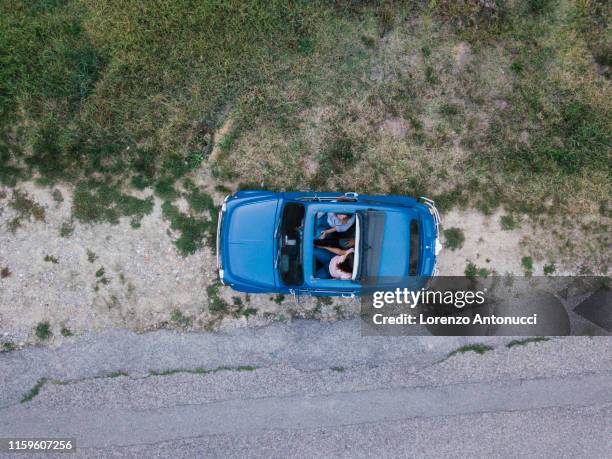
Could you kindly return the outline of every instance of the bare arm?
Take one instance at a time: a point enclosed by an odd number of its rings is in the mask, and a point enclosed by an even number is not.
[[[337,255],[343,255],[347,252],[344,250],[339,248],[333,247],[323,246],[325,247],[321,247]]]
[[[337,229],[336,227],[332,227],[332,228],[322,231],[321,236],[320,234],[320,239],[324,239],[327,235],[332,233],[336,231],[337,231]]]

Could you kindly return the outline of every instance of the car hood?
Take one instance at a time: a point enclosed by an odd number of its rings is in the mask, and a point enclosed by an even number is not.
[[[243,203],[233,208],[228,209],[228,217],[229,226],[225,235],[224,248],[226,254],[224,268],[229,277],[238,282],[254,284],[258,287],[275,288],[274,263],[274,236],[276,212],[278,199],[268,199]]]

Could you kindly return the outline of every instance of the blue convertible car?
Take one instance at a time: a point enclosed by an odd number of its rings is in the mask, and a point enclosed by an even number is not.
[[[220,211],[217,232],[217,262],[220,280],[237,291],[256,293],[271,292],[298,295],[334,295],[351,296],[363,294],[367,285],[390,279],[431,278],[437,274],[436,258],[441,246],[438,238],[439,214],[432,200],[425,198],[416,199],[402,196],[366,196],[353,193],[278,192],[251,190],[241,191],[226,197]],[[335,278],[327,274],[327,263],[336,255],[352,252],[350,270],[341,278]],[[320,260],[321,248],[331,253],[322,266]],[[341,261],[347,257],[335,257]]]

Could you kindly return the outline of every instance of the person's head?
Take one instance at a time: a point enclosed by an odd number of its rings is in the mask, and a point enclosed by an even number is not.
[[[341,221],[345,222],[350,219],[350,215],[341,213],[337,213],[336,215],[338,219],[342,220]]]
[[[337,265],[338,269],[348,274],[352,274],[353,270],[354,258],[354,253],[352,252],[347,255],[343,261]]]

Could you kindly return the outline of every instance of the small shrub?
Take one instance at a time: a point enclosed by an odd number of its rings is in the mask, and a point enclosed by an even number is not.
[[[104,267],[101,267],[96,271],[95,275],[98,279],[99,278],[103,277],[105,273],[105,269]]]
[[[464,272],[465,277],[470,279],[474,279],[477,277],[485,278],[490,275],[490,271],[485,268],[478,268],[475,264],[470,261],[467,265]]]
[[[67,327],[66,326],[62,326],[60,332],[62,336],[67,337],[72,336],[73,334],[71,330]]]
[[[461,229],[453,227],[445,230],[443,232],[445,240],[445,247],[453,250],[462,249],[465,239],[464,233]]]
[[[0,269],[0,278],[3,279],[10,277],[12,273],[8,267],[3,267],[1,268]]]
[[[554,262],[552,262],[548,264],[544,264],[543,271],[545,275],[549,275],[553,274],[556,270],[556,266]]]
[[[2,345],[1,351],[4,352],[10,352],[15,350],[16,348],[16,346],[11,342],[3,342]]]
[[[247,318],[252,315],[256,315],[257,311],[257,309],[255,308],[245,308],[240,311],[243,316]]]
[[[41,322],[36,326],[35,331],[35,335],[41,340],[46,340],[50,338],[52,334],[50,325],[48,321],[44,321],[46,322]]]

